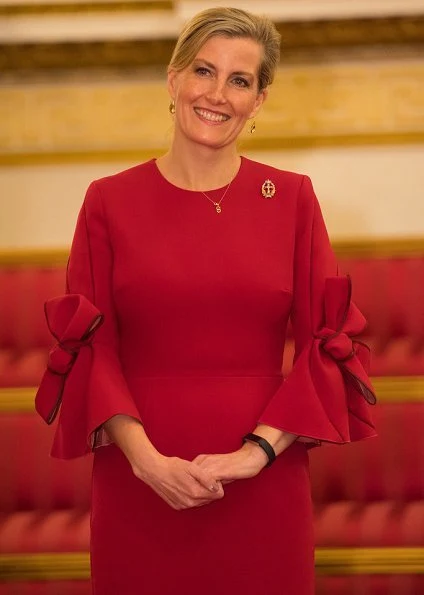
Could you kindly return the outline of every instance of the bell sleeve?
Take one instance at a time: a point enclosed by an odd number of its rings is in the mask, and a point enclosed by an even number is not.
[[[78,218],[67,269],[67,294],[45,302],[45,313],[48,327],[56,342],[49,354],[47,367],[36,395],[36,409],[47,423],[51,424],[59,413],[58,423],[51,453],[54,457],[68,459],[84,455],[98,446],[109,443],[106,434],[102,427],[103,423],[116,414],[125,414],[141,421],[124,376],[119,355],[119,335],[112,290],[113,252],[99,188],[95,182],[89,187]]]
[[[293,275],[293,299],[291,315],[295,345],[294,365],[290,373],[270,400],[258,422],[298,435],[300,440],[317,445],[322,442],[345,443],[371,437],[376,435],[370,412],[369,404],[375,404],[376,400],[368,374],[369,352],[367,346],[354,338],[365,329],[366,321],[351,299],[351,278],[337,276],[337,266],[320,209],[310,179],[304,176],[298,198]]]

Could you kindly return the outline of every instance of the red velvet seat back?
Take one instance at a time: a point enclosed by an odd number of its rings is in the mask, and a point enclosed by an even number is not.
[[[11,386],[35,386],[39,381],[46,362],[47,353],[53,342],[45,321],[44,312],[44,302],[48,299],[65,292],[65,270],[64,266],[50,267],[28,266],[0,268],[0,387]]]
[[[364,335],[372,350],[371,373],[376,376],[415,375],[424,375],[424,259],[422,255],[394,258],[348,258],[340,259],[341,271],[351,275],[353,282],[353,298],[367,319],[368,325]]]
[[[371,375],[376,376],[424,375],[424,255],[394,258],[352,257],[338,258],[341,274],[349,274],[352,279],[354,300],[367,319],[368,324],[362,337],[371,349]],[[294,350],[293,349],[290,328],[284,361],[283,370],[286,376],[290,369]]]
[[[424,474],[421,469],[424,458],[424,403],[378,403],[374,410],[374,418],[379,436],[368,440],[342,446],[325,446],[311,450],[311,476],[314,502],[319,505],[331,502],[352,500],[359,503],[366,503],[389,500],[400,502],[408,502],[424,500]]]
[[[6,513],[29,510],[36,510],[42,512],[65,509],[84,511],[89,511],[91,491],[91,475],[92,457],[90,456],[70,461],[62,461],[49,457],[54,428],[46,425],[35,413],[1,413],[0,421],[0,512]]]
[[[372,349],[371,373],[376,376],[395,375],[424,375],[424,256],[418,255],[399,258],[339,257],[341,273],[350,273],[353,281],[353,298],[368,320],[368,326],[364,336]],[[39,382],[46,360],[47,351],[52,342],[44,318],[43,304],[47,299],[63,293],[65,288],[65,265],[47,267],[29,264],[24,266],[0,267],[0,386],[34,386]],[[293,348],[289,337],[284,367],[286,374],[290,368]]]

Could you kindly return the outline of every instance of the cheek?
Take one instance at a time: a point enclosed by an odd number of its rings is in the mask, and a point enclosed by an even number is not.
[[[248,117],[254,109],[256,105],[257,97],[256,93],[248,91],[241,92],[240,90],[238,91],[233,91],[228,97],[229,102],[231,103],[235,112],[241,117]]]
[[[256,103],[255,99],[251,97],[249,97],[244,100],[245,101],[239,102],[239,107],[238,112],[241,118],[248,118],[253,110],[254,110]]]
[[[184,82],[180,87],[178,91],[178,96],[186,101],[194,100],[201,95],[206,92],[206,88],[207,86],[204,81],[202,81],[197,78],[187,78]]]

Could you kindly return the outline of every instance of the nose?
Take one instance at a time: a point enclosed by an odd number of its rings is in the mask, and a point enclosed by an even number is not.
[[[220,105],[225,103],[226,101],[225,85],[225,81],[221,81],[217,79],[211,81],[211,84],[206,95],[211,104],[216,105]]]

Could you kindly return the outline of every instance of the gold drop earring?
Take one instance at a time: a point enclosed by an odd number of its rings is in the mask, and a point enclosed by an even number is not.
[[[254,134],[256,130],[256,125],[255,120],[254,120],[251,125],[249,130],[250,134]]]
[[[174,115],[176,110],[175,105],[175,101],[172,99],[169,105],[169,111],[171,115]]]

